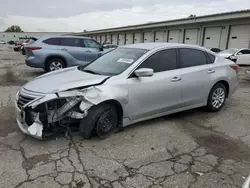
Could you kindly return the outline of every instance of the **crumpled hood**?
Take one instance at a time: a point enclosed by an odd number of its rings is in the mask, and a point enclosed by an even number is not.
[[[73,68],[68,68],[56,71],[42,75],[29,82],[23,87],[27,90],[28,90],[41,93],[53,93],[79,87],[89,86],[101,83],[103,81],[109,77],[110,76],[98,75],[92,74],[81,71],[76,67],[71,67]]]
[[[227,58],[233,54],[231,53],[217,53],[221,56]]]

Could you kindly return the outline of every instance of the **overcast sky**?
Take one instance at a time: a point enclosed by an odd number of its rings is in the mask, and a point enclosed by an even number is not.
[[[202,15],[231,11],[246,9],[250,9],[250,0],[0,0],[0,31],[4,30],[9,26],[14,24],[20,26],[25,31],[52,31],[79,32],[85,30],[91,30],[114,27],[145,23],[152,21],[160,21],[187,17],[191,14]]]

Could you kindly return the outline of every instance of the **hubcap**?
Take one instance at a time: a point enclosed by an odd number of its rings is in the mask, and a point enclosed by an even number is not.
[[[59,70],[63,68],[63,66],[61,62],[55,61],[56,62],[52,62],[50,65],[50,71],[52,71]]]
[[[107,133],[111,130],[113,126],[112,115],[112,111],[111,109],[106,111],[100,116],[100,117],[97,122],[97,131],[99,136],[105,135],[105,133]]]
[[[225,98],[225,92],[223,88],[217,88],[214,92],[212,96],[212,104],[214,108],[220,108],[224,102]]]

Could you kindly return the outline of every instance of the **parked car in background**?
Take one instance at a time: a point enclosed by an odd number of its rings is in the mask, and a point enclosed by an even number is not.
[[[223,51],[218,54],[223,57],[224,57],[233,61],[239,65],[250,65],[250,49],[237,49],[231,48],[233,49],[228,49]]]
[[[24,47],[26,52],[26,65],[37,68],[42,68],[48,72],[57,70],[68,67],[79,65],[85,65],[97,58],[101,56],[102,54],[107,52],[109,50],[104,50],[102,45],[94,40],[90,38],[85,37],[67,36],[56,36],[58,37],[52,36],[54,37],[42,37],[35,41],[31,44],[28,44]]]
[[[21,41],[15,42],[15,47],[13,48],[15,52],[16,51],[21,51],[21,46],[22,48],[23,44],[26,44],[30,41],[28,40],[24,40],[26,41]]]
[[[242,187],[243,188],[250,188],[250,174],[245,181]]]
[[[1,44],[6,44],[6,41],[1,40],[0,43]]]
[[[64,122],[68,125],[75,123],[79,126],[79,132],[83,137],[89,138],[93,132],[101,137],[107,135],[114,128],[118,126],[126,126],[134,123],[161,116],[198,107],[205,106],[210,111],[215,112],[220,110],[223,106],[227,97],[229,97],[236,91],[238,84],[238,65],[231,61],[219,56],[212,52],[204,48],[192,45],[163,43],[141,43],[119,47],[100,57],[86,66],[81,66],[69,68],[45,74],[37,78],[23,86],[17,95],[16,106],[17,122],[23,133],[27,134],[40,139],[44,138]],[[89,40],[86,37],[82,40]]]
[[[21,44],[20,50],[23,55],[26,55],[26,52],[24,46],[25,48],[25,45],[34,43],[37,39],[36,37],[34,37],[30,38],[29,40],[27,40]]]
[[[222,52],[221,51],[221,49],[217,48],[209,48],[210,50],[216,53]]]
[[[119,45],[109,44],[105,44],[102,46],[106,49],[113,48],[117,48],[118,46]]]

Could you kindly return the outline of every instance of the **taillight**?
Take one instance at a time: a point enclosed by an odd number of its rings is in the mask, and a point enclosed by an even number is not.
[[[239,66],[236,64],[232,65],[229,66],[237,72],[239,72]]]
[[[31,51],[34,50],[39,50],[43,48],[36,46],[27,46],[26,49]]]

